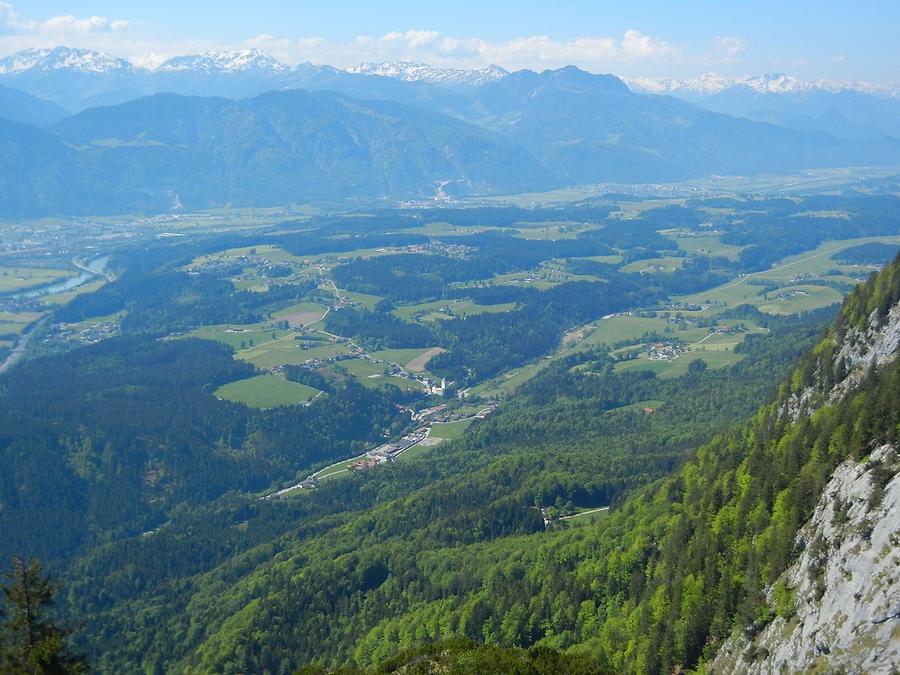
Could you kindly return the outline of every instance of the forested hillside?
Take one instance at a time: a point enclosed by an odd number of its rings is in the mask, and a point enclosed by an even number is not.
[[[616,378],[583,381],[559,372],[535,381],[527,397],[536,404],[533,421],[527,424],[528,404],[499,417],[430,467],[432,479],[457,470],[449,465],[464,454],[473,468],[455,478],[450,477],[327,526],[327,539],[306,528],[233,559],[192,583],[204,586],[177,616],[166,619],[148,605],[138,614],[145,629],[165,620],[159,635],[184,635],[203,617],[195,648],[165,640],[130,647],[170,668],[194,672],[258,670],[285,672],[308,660],[373,667],[403,647],[459,635],[503,647],[538,645],[585,655],[603,672],[664,672],[701,663],[737,625],[757,631],[783,609],[769,604],[763,592],[795,556],[794,533],[809,515],[833,469],[847,457],[864,458],[875,443],[896,442],[900,372],[893,361],[865,371],[846,397],[827,403],[828,396],[849,374],[833,357],[850,329],[867,325],[878,332],[900,294],[900,266],[896,263],[849,296],[837,322],[787,379],[776,399],[759,410],[748,423],[719,434],[673,475],[619,503],[617,485],[628,485],[627,474],[598,483],[588,493],[567,487],[572,470],[586,477],[592,466],[620,465],[630,455],[637,471],[673,469],[697,437],[686,432],[705,408],[714,419],[738,416],[741,403],[729,404],[727,380],[661,385],[648,380],[643,390]],[[658,386],[670,387],[671,412],[647,435],[633,427],[648,418],[625,412],[585,416],[585,405],[595,410],[631,391],[635,399],[660,394]],[[555,526],[544,532],[533,504],[546,503],[614,504],[609,516],[587,525]],[[411,485],[423,467],[410,464],[345,488],[363,494],[396,490],[403,475]],[[87,584],[76,591],[102,612],[103,600]],[[545,466],[541,479],[520,481],[533,461]],[[802,346],[802,341],[781,333],[777,344]],[[763,359],[760,383],[772,373],[772,363]],[[742,375],[730,382],[753,380],[751,360]],[[638,450],[642,437],[658,450]],[[172,532],[156,544],[170,547]],[[659,453],[659,448],[670,448],[669,463]],[[615,448],[631,448],[622,455],[608,455]],[[134,621],[115,610],[116,621]],[[790,402],[803,399],[802,411]]]
[[[275,214],[248,228],[246,217],[212,219],[205,230],[172,237],[173,223],[140,224],[155,236],[130,235],[106,257],[107,273],[53,303],[15,290],[49,267],[30,265],[4,273],[7,343],[18,347],[35,333],[23,359],[0,377],[0,519],[2,556],[39,556],[65,587],[59,603],[76,629],[73,646],[100,672],[294,672],[298,667],[399,670],[407,659],[463,673],[475,663],[507,664],[515,673],[580,668],[590,672],[661,672],[703,664],[734,630],[761,631],[790,615],[791,589],[775,582],[800,551],[794,534],[814,507],[835,466],[866,454],[870,440],[892,442],[893,356],[900,331],[896,263],[850,295],[836,324],[837,303],[896,242],[896,196],[827,196],[652,201],[609,199],[535,209],[402,209],[284,220]],[[69,262],[78,239],[61,247],[56,264]],[[409,437],[416,443],[389,458],[381,454]]]
[[[772,319],[772,334],[747,341],[747,358],[734,368],[665,381],[648,374],[612,375],[607,355],[590,352],[565,360],[522,389],[522,397],[456,445],[437,454],[346,478],[293,501],[248,503],[235,495],[193,512],[182,512],[156,534],[94,551],[76,567],[70,593],[92,626],[135,637],[127,644],[92,638],[98,665],[112,670],[138,662],[166,669],[290,671],[304,660],[372,666],[401,648],[456,635],[506,646],[541,644],[562,650],[587,638],[580,631],[581,606],[593,593],[575,563],[586,564],[597,544],[582,539],[594,530],[577,526],[570,534],[557,524],[545,532],[536,502],[565,512],[567,501],[582,507],[617,506],[627,491],[675,470],[690,450],[709,438],[709,433],[748,416],[772,388],[771,372],[782,372],[812,344],[819,322],[807,319]],[[668,403],[650,416],[640,412],[640,401],[664,398]]]

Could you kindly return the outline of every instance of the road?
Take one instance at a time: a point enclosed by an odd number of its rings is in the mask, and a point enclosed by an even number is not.
[[[559,517],[559,520],[564,520],[576,518],[582,516],[605,511],[609,511],[609,506],[603,507],[586,511],[572,515]]]
[[[80,261],[77,257],[73,257],[72,262],[78,269],[95,276],[103,276],[110,282],[116,281],[116,276],[111,272],[107,271],[99,272],[91,269]]]
[[[21,358],[34,334],[40,326],[47,322],[49,315],[39,320],[20,335],[19,339],[9,355],[0,366],[0,373],[6,372],[10,368]]]
[[[752,277],[769,274],[798,264],[827,255],[833,254],[841,247],[839,245],[834,249],[829,249],[822,252],[789,262],[781,264],[766,270],[750,273],[742,277],[737,281],[728,285],[721,287],[722,290],[735,287],[744,283]]]

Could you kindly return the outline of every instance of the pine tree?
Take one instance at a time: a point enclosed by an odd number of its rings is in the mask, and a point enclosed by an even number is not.
[[[0,587],[5,605],[0,611],[0,672],[16,675],[63,675],[86,672],[84,661],[68,651],[65,642],[68,632],[53,622],[51,609],[57,588],[44,574],[39,563],[33,558],[27,563],[18,558],[13,558],[13,569],[3,572],[4,582]]]

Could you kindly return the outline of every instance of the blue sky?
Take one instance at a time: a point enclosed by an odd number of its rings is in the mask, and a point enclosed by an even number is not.
[[[469,1],[295,2],[197,2],[165,0],[150,2],[0,1],[0,55],[26,48],[62,44],[95,48],[148,63],[166,56],[209,50],[259,47],[290,64],[306,60],[344,67],[367,61],[406,59],[464,67],[495,63],[510,69],[556,67],[571,63],[595,72],[610,72],[629,77],[688,77],[710,72],[727,75],[785,72],[807,79],[836,79],[891,83],[900,82],[900,2],[892,0],[846,2],[834,0],[679,2],[530,1],[508,2]]]

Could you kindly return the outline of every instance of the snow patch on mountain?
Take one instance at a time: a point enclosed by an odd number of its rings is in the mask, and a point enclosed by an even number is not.
[[[200,72],[207,73],[224,72],[231,73],[257,71],[276,73],[287,71],[289,67],[257,48],[237,51],[211,51],[204,54],[180,56],[168,59],[154,69],[158,72]]]
[[[446,68],[419,63],[402,61],[387,63],[364,63],[359,66],[348,68],[347,72],[355,74],[375,75],[397,79],[410,82],[426,82],[431,84],[451,86],[463,85],[476,86],[499,80],[509,74],[506,70],[494,65],[470,70]]]
[[[671,78],[656,79],[650,78],[636,78],[625,81],[635,92],[706,97],[733,87],[745,87],[759,94],[774,94],[791,95],[819,91],[834,93],[845,91],[853,91],[887,97],[900,96],[900,87],[889,85],[879,85],[866,82],[856,82],[833,80],[804,81],[793,76],[781,73],[772,73],[755,76],[728,77],[710,73],[687,79]]]
[[[63,47],[58,47],[51,49],[28,49],[0,60],[0,74],[17,74],[33,70],[49,71],[56,70],[68,70],[82,72],[103,73],[122,72],[131,70],[133,65],[126,60],[101,52],[92,50]]]

